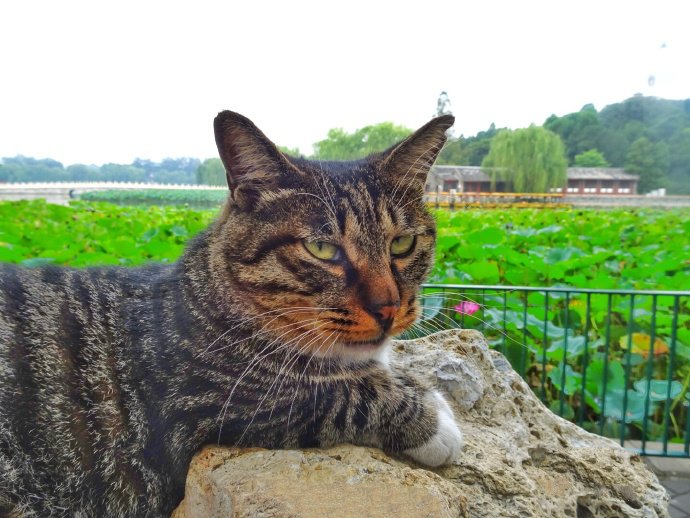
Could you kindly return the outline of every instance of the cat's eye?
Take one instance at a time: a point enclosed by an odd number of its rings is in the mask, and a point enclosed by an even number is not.
[[[333,244],[325,241],[313,240],[307,240],[303,240],[303,244],[306,250],[315,257],[322,260],[331,261],[339,259],[340,255],[340,248]]]
[[[415,235],[402,235],[397,237],[392,241],[390,249],[393,256],[401,256],[407,254],[413,247],[415,243]]]

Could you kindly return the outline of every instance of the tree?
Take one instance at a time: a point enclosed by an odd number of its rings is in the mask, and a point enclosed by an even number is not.
[[[2,159],[3,163],[4,174],[11,182],[23,182],[64,181],[68,179],[63,165],[59,162],[50,158],[44,159],[37,159],[20,155],[13,157],[6,157]]]
[[[669,171],[668,175],[669,181],[669,190],[677,194],[683,194],[690,195],[690,128],[685,128],[675,136],[669,143]],[[688,110],[690,113],[690,105]]]
[[[625,162],[625,157],[629,144],[623,132],[615,128],[605,128],[601,134],[597,148],[600,149],[611,165],[615,167],[622,167]]]
[[[599,116],[593,105],[587,104],[578,112],[573,113],[560,117],[553,115],[546,120],[544,127],[560,136],[564,142],[569,163],[574,163],[574,157],[578,154],[590,149],[596,148],[601,134],[602,128],[599,120]]]
[[[383,122],[356,130],[352,133],[348,133],[341,128],[337,128],[329,130],[327,138],[314,144],[314,151],[313,158],[324,160],[352,160],[362,158],[373,152],[382,151],[402,140],[411,134],[410,129],[387,122]]]
[[[224,167],[220,159],[216,158],[212,158],[206,160],[200,164],[196,171],[196,178],[197,184],[215,185],[222,186],[227,186],[227,179]]]
[[[66,170],[69,180],[82,182],[95,181],[99,181],[103,180],[100,170],[97,166],[80,164],[74,164],[67,167]]]
[[[280,151],[284,154],[294,157],[299,157],[302,155],[298,147],[292,148],[285,146],[277,146]]]
[[[514,192],[547,192],[552,188],[563,188],[566,183],[566,174],[567,164],[564,145],[559,136],[543,128],[532,125],[528,128],[515,130],[502,130],[493,139],[489,153],[482,163],[482,167],[490,177],[493,185],[498,180],[511,183]]]
[[[654,143],[645,137],[641,137],[632,143],[627,154],[625,168],[626,172],[639,176],[638,189],[639,193],[645,193],[663,187],[666,183],[666,171],[668,167],[668,146],[663,143]]]
[[[133,182],[144,182],[149,181],[148,174],[144,169],[130,165],[125,165],[113,163],[108,163],[101,166],[100,171],[104,180],[110,181]]]
[[[578,167],[592,168],[601,167],[608,167],[609,164],[603,154],[598,150],[593,148],[587,151],[581,153],[575,156],[574,161],[574,165]]]
[[[476,136],[468,137],[450,138],[448,142],[440,154],[437,163],[440,164],[480,166],[484,158],[488,154],[492,140],[499,130],[497,130],[493,122],[487,131],[480,131]]]
[[[146,181],[162,183],[194,183],[195,174],[200,164],[200,159],[184,157],[182,158],[165,158],[160,162],[156,162],[146,159],[137,158],[132,163],[132,167],[145,171]]]

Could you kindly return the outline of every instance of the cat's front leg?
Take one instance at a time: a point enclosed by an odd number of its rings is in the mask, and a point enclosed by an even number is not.
[[[430,406],[435,407],[437,411],[437,432],[421,445],[404,450],[405,454],[422,464],[433,467],[449,464],[459,456],[464,443],[462,434],[457,424],[452,410],[441,394],[436,389],[427,393]]]
[[[321,440],[322,444],[345,441],[357,444],[379,446],[390,453],[407,455],[421,464],[432,467],[449,464],[459,457],[463,444],[462,435],[457,425],[451,408],[439,392],[426,387],[415,378],[377,368],[377,372],[370,372],[358,380],[351,380],[338,387],[333,401],[337,403],[329,414],[336,417],[322,428]]]

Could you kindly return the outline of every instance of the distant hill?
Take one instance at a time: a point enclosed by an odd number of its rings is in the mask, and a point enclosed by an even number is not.
[[[119,181],[196,184],[196,172],[202,162],[194,158],[168,158],[158,162],[142,159],[138,159],[127,165],[110,163],[101,166],[76,164],[65,167],[59,162],[50,158],[42,159],[20,156],[1,159],[0,168],[0,182],[82,181]]]
[[[551,115],[542,126],[560,135],[564,142],[569,165],[576,165],[575,157],[593,149],[600,151],[611,167],[623,167],[627,171],[647,178],[651,189],[656,186],[667,187],[669,194],[690,194],[690,100],[669,100],[637,95],[622,102],[607,106],[598,112],[592,104],[586,105],[579,111],[562,116]],[[498,131],[493,124],[488,130],[471,137],[461,137],[449,143],[439,159],[440,164],[480,165],[490,146],[492,138]]]
[[[564,142],[569,166],[601,166],[622,167],[628,172],[640,176],[639,190],[643,192],[659,187],[667,187],[669,194],[690,194],[690,100],[668,100],[638,95],[622,102],[606,106],[600,111],[590,104],[584,106],[580,111],[561,116],[551,115],[542,126],[559,135]],[[65,167],[55,160],[17,156],[0,159],[0,182],[39,181],[95,181],[110,180],[167,183],[204,183],[225,185],[225,175],[219,159],[209,159],[202,162],[195,158],[170,158],[160,162],[138,159],[130,164],[107,164],[100,166],[77,164]],[[320,158],[357,158],[371,151],[371,141],[383,149],[411,131],[385,122],[360,129],[350,135],[338,128],[330,131],[327,138],[315,144],[315,148],[321,152]],[[462,136],[449,142],[439,157],[438,164],[480,166],[490,147],[493,138],[501,130],[492,124],[487,130],[468,137]],[[284,150],[295,155],[299,155],[299,150]]]

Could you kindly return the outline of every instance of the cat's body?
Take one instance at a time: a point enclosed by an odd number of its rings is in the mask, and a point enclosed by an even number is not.
[[[74,269],[47,267],[29,270],[7,265],[0,267],[0,516],[167,516],[180,501],[190,458],[206,443],[286,448],[347,442],[379,446],[391,452],[403,452],[430,466],[449,462],[461,448],[461,436],[441,396],[402,373],[391,372],[382,359],[387,337],[410,326],[418,310],[416,294],[433,258],[434,226],[420,199],[419,181],[440,149],[450,118],[437,119],[392,151],[358,162],[321,165],[283,157],[248,120],[226,111],[216,119],[216,135],[233,193],[217,222],[193,240],[178,263],[133,269],[111,268]]]

